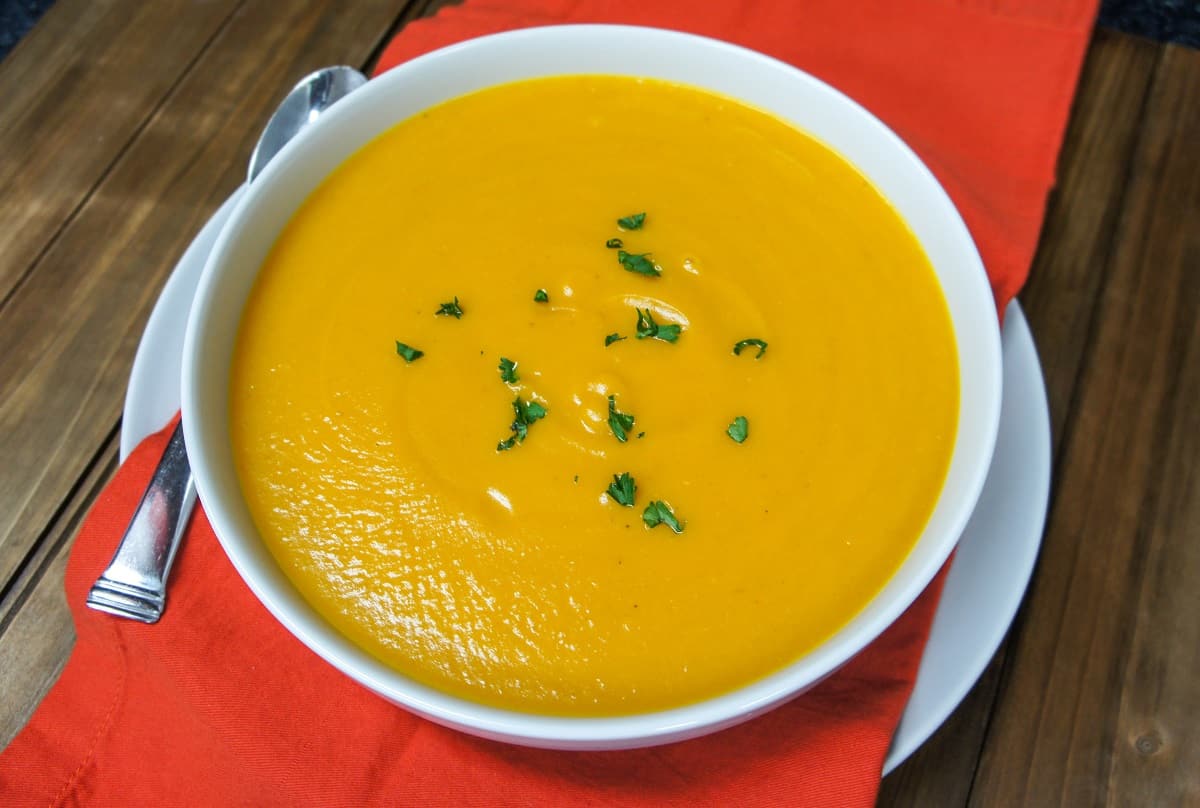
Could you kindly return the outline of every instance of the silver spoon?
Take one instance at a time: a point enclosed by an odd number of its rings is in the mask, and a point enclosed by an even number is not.
[[[324,68],[310,74],[300,81],[286,97],[271,117],[263,131],[250,158],[248,170],[248,181],[253,181],[272,158],[299,132],[314,121],[334,103],[366,83],[367,79],[363,74],[351,67],[339,66]]]
[[[93,609],[148,623],[156,623],[164,611],[167,581],[172,563],[194,507],[196,493],[180,422],[174,430],[150,482],[110,563],[89,592],[86,604]],[[261,134],[249,161],[247,182],[252,182],[284,145],[337,101],[366,83],[366,77],[352,67],[336,66],[318,70],[300,81],[277,108]]]

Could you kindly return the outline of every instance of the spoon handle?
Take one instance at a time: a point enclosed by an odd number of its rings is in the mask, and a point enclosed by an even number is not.
[[[168,575],[194,506],[196,491],[185,447],[181,421],[176,426],[151,480],[108,567],[93,586],[87,598],[87,605],[93,609],[152,624],[158,621],[164,609]]]

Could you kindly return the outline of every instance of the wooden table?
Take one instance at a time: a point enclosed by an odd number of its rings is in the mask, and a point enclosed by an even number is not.
[[[1022,299],[1040,348],[1049,393],[1054,435],[1055,488],[1040,565],[1010,636],[965,702],[928,744],[884,782],[881,805],[1200,805],[1200,271],[1200,53],[1098,31],[1088,57],[1035,267]],[[371,66],[383,44],[400,26],[437,3],[406,0],[359,0],[351,14],[337,0],[155,0],[60,0],[0,68],[0,530],[0,746],[16,733],[60,672],[74,640],[61,589],[65,559],[87,508],[116,468],[121,408],[133,354],[150,309],[177,258],[211,213],[242,180],[246,159],[263,122],[291,83],[311,69],[335,62]]]

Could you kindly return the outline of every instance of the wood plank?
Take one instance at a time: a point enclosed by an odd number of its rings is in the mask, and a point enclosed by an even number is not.
[[[17,285],[191,64],[242,1],[220,0],[202,3],[172,0],[147,3],[136,0],[60,0],[0,66],[0,98],[5,99],[0,114],[0,224],[0,302],[6,300]]]
[[[9,580],[37,543],[94,452],[118,420],[133,354],[150,308],[175,261],[216,206],[241,182],[252,145],[267,117],[297,78],[324,64],[364,61],[407,5],[404,0],[364,0],[351,15],[335,0],[298,0],[284,4],[261,0],[249,0],[239,9],[124,152],[0,314],[0,424],[5,462],[0,467],[0,582]]]
[[[113,430],[53,528],[39,545],[39,552],[0,601],[0,682],[4,683],[5,698],[0,699],[0,749],[4,748],[26,722],[37,704],[59,676],[74,643],[74,629],[63,591],[63,579],[67,558],[79,528],[95,498],[111,478],[117,468],[119,443],[117,430]]]
[[[1059,184],[1052,195],[1035,262],[1021,300],[1039,348],[1049,399],[1056,456],[1075,390],[1093,315],[1105,275],[1106,260],[1127,184],[1131,159],[1141,118],[1162,48],[1145,40],[1098,31],[1088,52],[1059,164]],[[884,781],[878,802],[882,806],[966,805],[986,734],[1006,653],[1003,645],[988,669],[960,707],[922,749]]]
[[[1117,225],[1111,261],[1078,396],[1064,440],[1064,460],[1039,574],[1027,606],[1028,629],[1017,637],[971,798],[972,805],[1200,805],[1200,746],[1194,742],[1200,711],[1195,672],[1200,666],[1200,489],[1200,278],[1200,116],[1200,52],[1167,48],[1146,108],[1124,209]]]

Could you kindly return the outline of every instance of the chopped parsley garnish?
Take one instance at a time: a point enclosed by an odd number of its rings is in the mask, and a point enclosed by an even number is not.
[[[455,296],[452,302],[447,302],[440,304],[439,308],[434,314],[438,316],[452,316],[457,319],[461,319],[464,312],[459,303],[459,299]]]
[[[661,271],[655,265],[648,257],[651,253],[636,254],[632,254],[622,250],[618,250],[617,257],[620,264],[628,271],[638,274],[657,277],[661,275]]]
[[[636,338],[641,339],[652,338],[671,343],[677,342],[683,328],[676,324],[660,325],[654,319],[650,309],[636,309],[638,313],[638,319],[636,329]]]
[[[397,354],[403,358],[406,363],[410,363],[424,356],[424,352],[399,341],[396,341],[396,348]]]
[[[748,438],[748,421],[746,417],[742,416],[737,416],[726,430],[729,437],[737,443],[741,444]]]
[[[627,339],[627,338],[619,335],[619,333],[614,332],[614,333],[607,335],[604,342],[605,347],[609,346],[615,342]]]
[[[646,216],[646,212],[642,212],[623,217],[617,220],[618,226],[624,230],[637,230],[641,229],[644,223]]]
[[[529,427],[538,420],[544,418],[547,412],[544,406],[533,400],[526,402],[518,396],[512,403],[515,415],[515,419],[510,427],[513,433],[510,437],[499,442],[497,446],[497,451],[503,451],[511,449],[518,443],[523,442],[527,436]]]
[[[626,442],[628,438],[628,432],[632,430],[635,422],[635,416],[631,414],[623,413],[617,410],[615,406],[615,396],[609,394],[608,399],[608,423],[615,437],[622,443]]]
[[[628,472],[613,476],[613,481],[607,488],[608,495],[619,504],[626,507],[633,507],[637,487],[635,480]]]
[[[669,505],[660,500],[649,502],[643,512],[642,519],[648,528],[653,528],[661,524],[666,524],[675,534],[683,533],[683,527],[676,517]]]
[[[605,246],[610,249],[619,249],[623,247],[623,241],[619,238],[610,238],[605,242]]]
[[[513,401],[513,406],[516,417],[516,422],[527,427],[537,421],[545,417],[547,411],[543,405],[533,400],[526,402],[519,397]]]
[[[533,298],[535,302],[543,303],[548,302],[549,298],[547,292],[543,289],[538,289],[535,293],[534,298]]]
[[[756,360],[761,358],[765,353],[767,349],[767,342],[756,338],[752,338],[742,340],[736,343],[733,348],[733,353],[738,356],[747,347],[757,347],[758,351],[755,357]]]
[[[518,382],[520,378],[516,370],[518,363],[501,356],[499,367],[500,375],[503,382],[510,384],[514,384]]]

